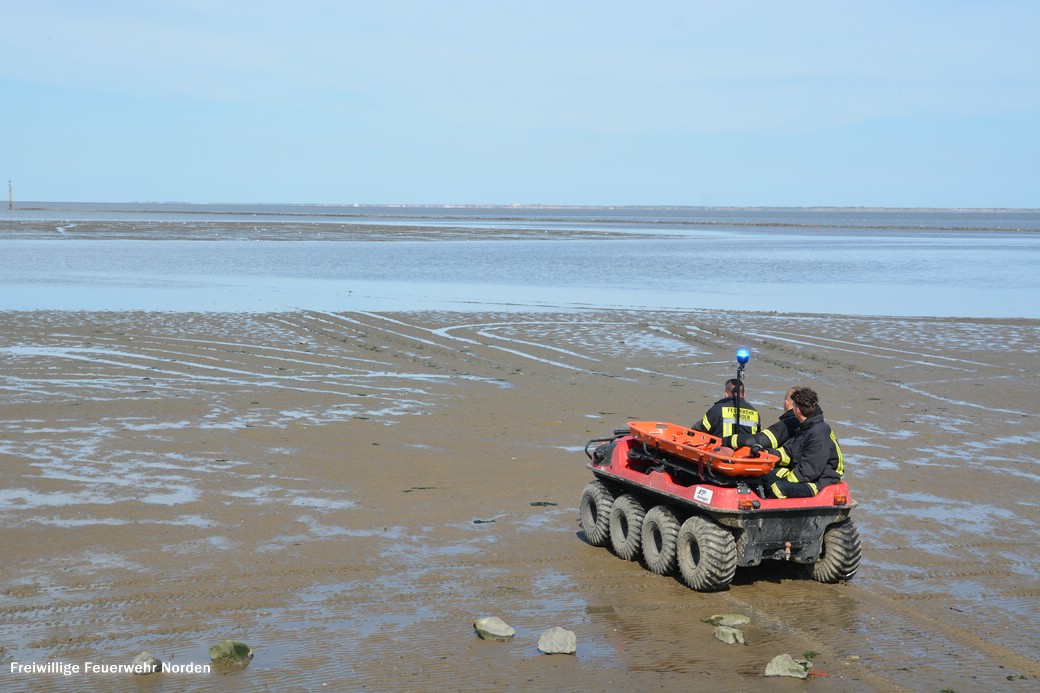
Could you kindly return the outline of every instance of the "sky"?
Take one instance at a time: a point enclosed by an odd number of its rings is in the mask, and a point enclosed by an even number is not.
[[[360,204],[484,204],[1040,208],[1040,3],[1030,0],[713,2],[699,1],[410,1],[5,0],[0,6],[0,168],[15,201]]]

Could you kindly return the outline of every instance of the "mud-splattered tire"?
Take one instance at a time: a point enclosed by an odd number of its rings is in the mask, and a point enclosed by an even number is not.
[[[681,525],[677,542],[677,561],[683,582],[696,591],[706,592],[725,590],[735,575],[737,564],[736,545],[732,534],[710,520],[699,516],[692,516]]]
[[[614,553],[619,557],[625,560],[637,560],[641,554],[641,547],[642,527],[646,511],[640,500],[631,494],[623,494],[614,500],[610,513],[610,540]]]
[[[676,549],[678,537],[681,526],[671,509],[663,505],[659,505],[650,509],[646,514],[643,521],[641,542],[643,555],[646,566],[651,572],[661,575],[669,575],[675,571],[677,558]]]
[[[824,583],[836,583],[851,579],[857,571],[861,561],[861,541],[856,527],[850,518],[842,522],[828,527],[824,534],[821,556],[811,569],[810,577],[814,580]]]
[[[588,543],[594,546],[607,546],[610,542],[610,520],[611,510],[614,500],[612,494],[598,479],[587,484],[582,493],[579,507],[581,525]]]

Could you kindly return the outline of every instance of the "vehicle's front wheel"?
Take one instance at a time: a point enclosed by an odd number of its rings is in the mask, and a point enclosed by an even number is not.
[[[623,494],[614,500],[610,513],[610,540],[615,554],[625,560],[636,560],[640,555],[642,528],[646,511],[639,499],[630,494]]]
[[[703,592],[718,591],[726,589],[735,575],[737,564],[736,544],[732,534],[709,519],[699,516],[692,516],[681,525],[677,543],[677,561],[683,581],[692,589]]]
[[[606,546],[610,541],[610,521],[611,509],[614,502],[613,496],[603,483],[597,480],[588,483],[582,493],[579,506],[581,526],[589,543],[594,546]]]
[[[659,505],[650,509],[646,514],[643,521],[641,539],[643,556],[647,567],[651,572],[661,575],[669,575],[675,570],[677,557],[676,550],[678,536],[681,526],[672,510],[664,505]]]
[[[851,519],[829,526],[823,535],[823,544],[821,556],[812,567],[811,578],[823,583],[835,583],[851,579],[858,570],[861,558],[861,543],[858,531]]]

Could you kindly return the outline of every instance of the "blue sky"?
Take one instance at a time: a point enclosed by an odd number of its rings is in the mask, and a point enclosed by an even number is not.
[[[120,202],[359,203],[783,206],[1040,207],[1040,4],[1031,0],[920,2],[541,2],[377,2],[158,0],[13,0],[0,9],[0,177],[11,181],[16,200]]]

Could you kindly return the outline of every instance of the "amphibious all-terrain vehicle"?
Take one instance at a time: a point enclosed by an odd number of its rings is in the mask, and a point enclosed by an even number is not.
[[[861,552],[860,536],[849,515],[856,505],[845,482],[828,485],[812,498],[770,498],[762,486],[762,478],[779,460],[778,456],[745,446],[734,450],[723,446],[719,438],[670,423],[633,421],[610,437],[589,441],[585,447],[589,468],[597,479],[585,486],[580,499],[580,522],[589,544],[609,547],[623,560],[640,560],[652,573],[677,575],[691,588],[698,591],[726,590],[739,567],[754,566],[765,560],[782,560],[802,564],[805,575],[820,582],[833,583],[850,579],[859,568]],[[739,379],[749,352],[739,350]]]

